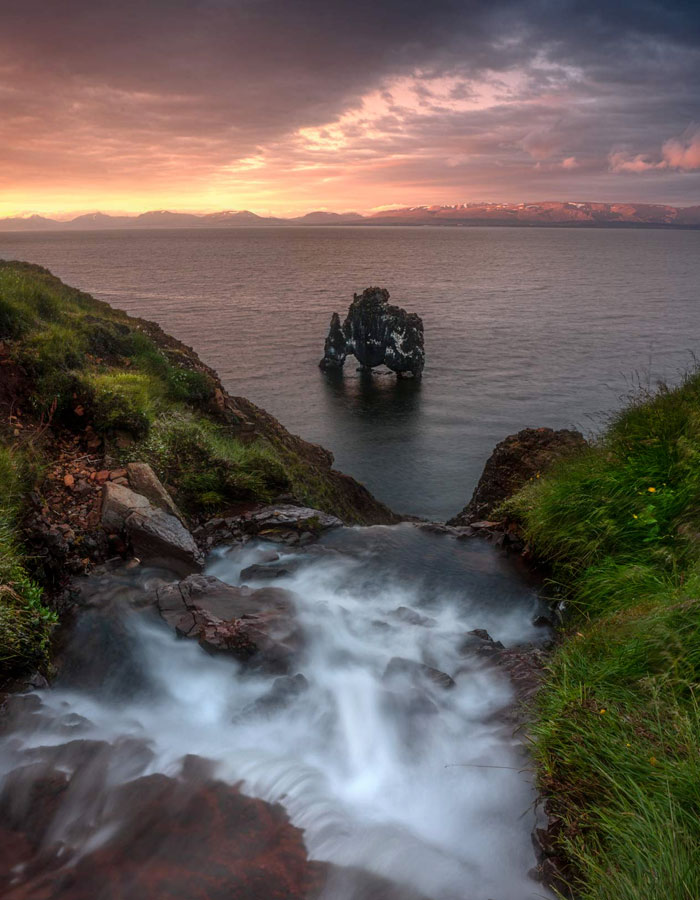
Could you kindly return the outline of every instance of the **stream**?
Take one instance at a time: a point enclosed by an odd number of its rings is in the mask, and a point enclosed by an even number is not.
[[[196,642],[177,638],[148,601],[156,587],[173,578],[165,571],[125,567],[85,579],[80,587],[82,610],[59,660],[59,673],[51,687],[11,698],[0,745],[0,778],[10,821],[32,819],[29,845],[11,845],[16,861],[4,885],[7,900],[54,898],[225,898],[322,897],[326,900],[408,900],[523,900],[550,895],[527,875],[535,863],[530,837],[535,815],[530,764],[512,714],[513,690],[506,672],[473,651],[480,640],[467,632],[481,628],[508,647],[542,643],[550,632],[532,623],[541,609],[537,588],[514,560],[487,543],[406,525],[332,529],[308,547],[290,548],[256,540],[211,552],[205,572],[231,585],[270,586],[292,592],[303,645],[286,677],[252,670],[227,657],[207,654]],[[277,884],[296,870],[286,843],[287,864],[260,863],[270,882],[238,882],[230,849],[217,849],[237,815],[248,824],[263,808],[247,798],[281,804],[313,861],[326,866],[313,883]],[[217,819],[199,814],[218,792]],[[165,893],[162,868],[178,875]],[[274,822],[275,842],[287,826]],[[251,564],[263,567],[241,577]]]

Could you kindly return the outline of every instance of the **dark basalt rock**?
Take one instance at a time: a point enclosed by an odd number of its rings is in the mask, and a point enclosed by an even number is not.
[[[389,304],[389,292],[385,289],[375,287],[365,289],[361,295],[355,294],[342,327],[338,314],[333,312],[320,366],[324,369],[338,369],[342,367],[348,354],[354,355],[363,368],[369,369],[383,364],[400,376],[406,375],[421,376],[424,364],[424,340],[422,319],[416,314],[407,312],[402,308]]]
[[[507,437],[498,444],[489,458],[469,504],[456,516],[447,522],[448,526],[469,526],[477,528],[495,524],[487,521],[498,506],[514,494],[531,479],[537,477],[548,469],[556,460],[587,447],[586,441],[578,431],[564,429],[558,430],[544,428],[528,428]]]
[[[402,657],[392,657],[387,665],[382,679],[386,681],[391,681],[397,678],[418,682],[427,681],[442,689],[450,689],[455,687],[455,681],[447,674],[437,669],[417,661]]]

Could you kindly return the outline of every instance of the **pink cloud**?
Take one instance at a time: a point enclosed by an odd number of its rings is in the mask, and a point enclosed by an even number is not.
[[[656,160],[650,159],[647,154],[632,155],[625,151],[616,151],[611,153],[608,158],[610,171],[614,173],[633,173],[640,174],[652,171],[673,169],[677,171],[689,172],[700,169],[700,128],[693,126],[682,135],[668,140],[662,145],[661,158]]]
[[[687,132],[679,138],[673,138],[665,142],[662,149],[664,161],[669,167],[685,171],[690,171],[700,169],[700,128],[696,128],[691,132]]]
[[[638,174],[667,167],[667,163],[663,160],[658,162],[651,162],[644,154],[638,154],[634,156],[624,151],[617,151],[609,155],[609,163],[610,171],[614,173],[634,173]]]

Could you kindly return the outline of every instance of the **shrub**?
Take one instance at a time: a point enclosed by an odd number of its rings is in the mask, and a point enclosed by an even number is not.
[[[162,398],[162,391],[157,379],[142,373],[117,371],[86,375],[82,382],[85,400],[90,408],[95,429],[101,432],[125,431],[140,439],[147,435],[156,414],[159,402]]]

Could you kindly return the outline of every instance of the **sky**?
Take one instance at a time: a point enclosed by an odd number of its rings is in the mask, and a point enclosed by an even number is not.
[[[225,209],[250,209],[260,214],[293,215],[317,209],[366,212],[385,207],[489,201],[515,202],[551,199],[657,202],[683,206],[700,203],[700,2],[639,0],[213,0],[0,0],[0,215],[135,212],[163,208],[201,212]]]

